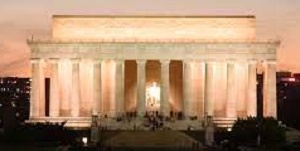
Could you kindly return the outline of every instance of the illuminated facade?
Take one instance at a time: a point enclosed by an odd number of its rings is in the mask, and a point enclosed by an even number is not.
[[[187,117],[196,117],[200,121],[206,116],[212,116],[215,121],[231,121],[239,117],[256,116],[256,77],[257,69],[263,71],[265,76],[264,85],[264,116],[271,116],[276,117],[276,52],[279,42],[273,41],[256,41],[255,16],[249,16],[72,16],[61,15],[53,17],[52,40],[29,40],[28,43],[31,49],[32,71],[32,83],[30,121],[34,122],[41,121],[57,121],[68,120],[67,126],[89,125],[92,114],[111,118],[124,116],[126,112],[136,112],[141,117],[148,111],[158,111],[167,117],[172,112],[180,112]],[[45,77],[50,77],[50,92],[49,117],[45,117]],[[183,128],[192,123],[189,118],[185,118],[186,124]]]

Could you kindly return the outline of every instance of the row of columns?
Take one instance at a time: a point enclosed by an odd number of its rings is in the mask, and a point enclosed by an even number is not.
[[[43,67],[45,63],[43,59],[32,60],[32,71],[31,112],[31,117],[41,117],[45,116],[45,77]],[[271,116],[276,117],[276,64],[272,62],[265,62],[264,77],[264,116]],[[238,92],[236,85],[237,84],[236,77],[236,63],[232,61],[227,61],[227,86],[226,117],[237,117],[236,112],[237,97],[236,96]],[[204,102],[204,112],[206,115],[213,116],[214,108],[214,61],[208,61],[206,62],[201,62],[205,64],[204,85],[204,96],[202,102]],[[192,75],[191,60],[183,60],[183,99],[182,110],[185,115],[190,116],[194,116],[192,109],[192,97],[193,93],[192,84]],[[72,117],[76,117],[80,116],[80,83],[79,66],[80,60],[76,59],[72,59],[71,99],[70,108],[71,106],[70,114]],[[137,113],[142,116],[146,110],[146,98],[145,94],[146,90],[146,60],[136,60],[137,64]],[[51,65],[50,110],[50,117],[59,117],[59,96],[58,89],[59,85],[58,64],[58,60],[51,59],[49,62]],[[256,61],[250,61],[248,65],[247,102],[247,115],[256,116],[256,65],[257,67]],[[169,68],[170,60],[160,60],[161,66],[161,106],[160,110],[163,114],[168,115],[170,111],[169,98],[170,89]],[[115,88],[116,114],[124,113],[125,108],[124,99],[124,60],[115,60],[116,65]],[[102,111],[101,94],[101,59],[97,59],[93,61],[93,90],[94,92],[92,108],[92,114],[97,114]]]
[[[237,116],[237,111],[236,113],[237,105],[237,101],[241,101],[242,100],[237,100],[237,93],[242,93],[244,92],[239,92],[237,88],[238,81],[236,80],[239,73],[236,73],[237,64],[235,64],[235,63],[231,61],[227,63],[227,95],[226,112],[226,116],[230,118],[236,118]],[[256,116],[257,114],[257,80],[256,76],[257,72],[257,66],[256,61],[248,61],[247,63],[248,75],[247,84],[246,101],[246,108],[247,106],[246,112],[247,116]],[[276,118],[276,115],[272,115],[275,116]]]
[[[264,97],[265,95],[264,104],[264,116],[271,116],[276,117],[276,79],[274,80],[276,76],[276,68],[275,63],[272,67],[273,62],[266,62],[264,90]],[[227,84],[226,113],[226,117],[233,118],[237,117],[237,97],[238,90],[237,89],[237,80],[236,80],[238,73],[236,73],[237,64],[233,61],[228,61],[227,66]],[[247,116],[256,116],[257,112],[257,81],[256,77],[257,71],[257,61],[248,61],[247,63],[248,67],[247,86],[246,98],[247,102],[246,107],[247,107],[246,112]],[[213,116],[214,112],[214,63],[216,63],[212,61],[205,62],[205,96],[203,101],[204,103],[204,110],[205,114],[209,116]],[[183,113],[188,116],[196,116],[192,109],[193,104],[192,101],[192,97],[193,93],[191,75],[192,77],[191,65],[191,61],[185,60],[183,63],[183,72],[184,76],[183,81],[183,102],[182,107]],[[166,115],[170,112],[169,99],[169,60],[161,60],[161,112]],[[138,70],[138,80],[137,84],[138,92],[138,105],[137,109],[138,113],[143,114],[145,111],[145,66],[146,60],[137,60]],[[266,78],[271,75],[274,78]]]
[[[50,69],[50,92],[49,115],[51,117],[61,117],[60,108],[69,108],[63,105],[67,104],[70,108],[70,117],[79,117],[80,115],[81,98],[80,94],[80,59],[71,59],[72,67],[72,73],[70,85],[71,91],[66,97],[70,99],[60,100],[59,93],[59,87],[60,83],[64,80],[70,80],[68,79],[59,79],[59,59],[49,59]],[[45,77],[44,72],[45,64],[45,60],[41,59],[34,59],[31,61],[32,67],[31,98],[30,117],[45,117]],[[92,108],[91,110],[92,114],[99,114],[102,110],[101,79],[101,66],[102,60],[98,59],[93,61],[93,95]],[[116,71],[115,84],[116,92],[115,90],[116,112],[119,113],[124,112],[124,60],[116,60]],[[59,101],[67,101],[69,102],[62,103]]]

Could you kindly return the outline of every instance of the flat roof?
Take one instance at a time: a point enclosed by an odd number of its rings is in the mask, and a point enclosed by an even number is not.
[[[53,39],[67,40],[78,39],[103,40],[108,40],[112,39],[117,40],[136,40],[140,41],[151,40],[164,40],[173,39],[180,40],[178,39],[198,40],[202,39],[209,40],[213,40],[217,39],[222,40],[245,40],[254,39],[256,34],[255,23],[255,16],[187,16],[172,16],[162,15],[158,16],[140,15],[53,15],[52,30],[52,35]]]
[[[255,16],[253,15],[54,15],[51,17],[56,18],[255,18]]]

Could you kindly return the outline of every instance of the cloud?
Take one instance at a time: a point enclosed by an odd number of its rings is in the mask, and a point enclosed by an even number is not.
[[[20,76],[25,77],[29,76],[30,67],[29,58],[30,57],[25,57],[27,58],[20,58],[16,60],[9,62],[8,62],[5,64],[1,64],[0,67],[0,75],[1,77],[10,76]]]

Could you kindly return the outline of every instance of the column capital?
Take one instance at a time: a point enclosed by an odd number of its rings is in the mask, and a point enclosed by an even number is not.
[[[35,63],[39,63],[44,59],[39,58],[31,58],[30,61],[31,64]]]
[[[227,59],[226,62],[228,64],[232,64],[236,63],[236,60],[234,59]]]
[[[103,60],[104,59],[96,58],[94,60],[93,58],[93,63],[96,64],[101,64]]]
[[[191,59],[185,59],[181,61],[185,64],[187,64],[185,63],[189,64],[193,62],[193,60]]]
[[[205,60],[201,59],[195,59],[195,61],[194,59],[195,63],[205,63]]]
[[[50,64],[55,64],[59,63],[59,60],[61,59],[55,58],[49,58],[48,61]]]
[[[71,58],[70,61],[74,64],[76,64],[80,62],[82,60],[78,58]]]
[[[216,62],[216,60],[214,59],[207,59],[206,58],[205,63],[207,63],[211,64]]]
[[[123,59],[116,59],[114,60],[117,64],[121,64],[124,63],[125,60]]]
[[[164,60],[159,60],[161,64],[169,64],[170,62],[170,60],[168,59],[162,59]]]
[[[276,64],[276,60],[264,60],[264,64]]]
[[[140,64],[144,64],[148,61],[143,59],[139,59],[135,61],[137,62],[135,63]]]
[[[255,59],[250,59],[249,61],[248,59],[248,64],[257,64],[259,62]]]

